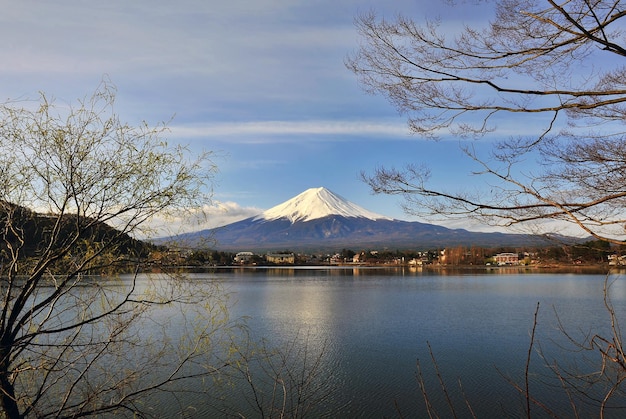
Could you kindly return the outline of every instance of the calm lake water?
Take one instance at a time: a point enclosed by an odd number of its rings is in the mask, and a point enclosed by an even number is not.
[[[310,365],[321,353],[321,364],[315,369],[330,393],[316,407],[313,417],[427,417],[425,399],[417,382],[418,359],[429,400],[441,417],[452,417],[451,404],[458,417],[471,417],[466,400],[477,417],[524,417],[525,400],[512,383],[524,386],[524,372],[535,310],[540,303],[535,348],[541,347],[548,362],[558,361],[559,366],[585,369],[584,356],[597,366],[595,355],[568,351],[572,346],[559,328],[559,322],[571,336],[581,341],[590,333],[609,333],[609,317],[603,303],[604,274],[560,273],[525,273],[514,268],[459,272],[398,268],[298,268],[218,269],[214,272],[192,274],[193,278],[219,280],[232,295],[231,317],[246,317],[253,338],[266,339],[269,346],[289,348]],[[531,364],[530,393],[563,417],[572,417],[572,411],[563,392],[539,355],[534,351]],[[626,282],[622,276],[611,276],[610,294],[618,319],[626,316]],[[429,344],[452,403],[447,402],[439,382],[429,350]],[[548,417],[538,407],[532,406],[533,417]],[[586,405],[587,413],[597,417],[597,409]],[[616,418],[626,413],[612,410]],[[241,410],[246,411],[245,403],[239,400]]]

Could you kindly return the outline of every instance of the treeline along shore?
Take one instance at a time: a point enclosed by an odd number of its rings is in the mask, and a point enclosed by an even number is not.
[[[152,251],[150,259],[152,264],[166,266],[312,266],[320,265],[355,266],[408,266],[436,268],[461,266],[479,268],[512,267],[539,268],[584,267],[605,269],[610,266],[626,265],[626,247],[612,245],[602,241],[590,241],[580,244],[558,245],[533,248],[514,248],[502,247],[492,248],[469,246],[463,246],[426,250],[407,250],[373,249],[354,250],[345,248],[338,251],[307,253],[299,253],[288,250],[258,253],[251,251],[229,252],[216,250],[163,248]]]

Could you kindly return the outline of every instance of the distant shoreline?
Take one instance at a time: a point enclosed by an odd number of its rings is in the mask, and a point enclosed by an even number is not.
[[[614,271],[625,271],[626,267],[611,266],[607,264],[569,265],[563,264],[523,265],[505,265],[501,266],[487,265],[435,265],[411,266],[407,264],[355,264],[343,263],[341,264],[315,264],[299,265],[279,264],[273,265],[269,264],[257,265],[218,265],[196,266],[172,266],[173,269],[196,270],[200,272],[208,270],[226,270],[230,269],[257,270],[278,269],[282,270],[333,269],[408,269],[412,271],[434,271],[488,273],[505,272],[516,273],[571,273],[604,274]]]

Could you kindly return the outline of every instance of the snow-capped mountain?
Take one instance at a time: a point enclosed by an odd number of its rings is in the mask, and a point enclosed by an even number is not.
[[[285,218],[289,220],[292,224],[299,221],[309,221],[322,218],[329,216],[341,216],[351,218],[364,218],[372,220],[391,220],[391,218],[374,213],[348,201],[344,198],[323,187],[309,189],[291,199],[264,212],[253,219],[258,220],[277,220]]]
[[[194,247],[210,247],[214,249],[230,251],[319,251],[328,252],[347,248],[355,250],[378,248],[427,250],[452,246],[516,246],[537,244],[537,237],[527,235],[471,232],[463,229],[451,229],[431,224],[397,220],[374,213],[346,200],[325,188],[321,187],[309,189],[289,200],[253,217],[218,228],[184,234],[160,241]]]

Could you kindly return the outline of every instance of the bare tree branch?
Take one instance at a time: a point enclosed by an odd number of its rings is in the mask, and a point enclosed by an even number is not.
[[[492,0],[495,17],[483,28],[466,27],[451,36],[443,35],[438,22],[417,23],[403,15],[394,20],[380,19],[372,13],[358,17],[356,24],[362,40],[361,48],[345,62],[369,92],[385,95],[407,117],[410,130],[429,139],[449,134],[464,139],[496,134],[505,114],[514,114],[537,134],[524,134],[494,142],[491,155],[479,155],[471,150],[471,145],[462,145],[464,152],[480,169],[474,173],[483,180],[474,193],[430,187],[428,180],[412,163],[401,170],[381,168],[362,176],[374,192],[403,195],[407,211],[427,216],[469,217],[491,224],[504,226],[523,225],[538,227],[550,220],[572,224],[588,235],[617,244],[624,240],[626,184],[622,175],[626,170],[624,122],[626,118],[626,68],[621,61],[626,55],[622,25],[626,14],[621,0],[575,0],[559,3],[552,0]],[[527,161],[535,164],[534,172],[523,169]]]

